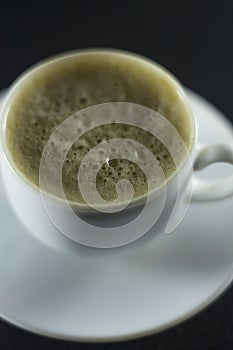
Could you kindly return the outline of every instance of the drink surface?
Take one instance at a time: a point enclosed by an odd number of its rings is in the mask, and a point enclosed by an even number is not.
[[[43,150],[51,134],[67,117],[84,108],[106,102],[130,102],[145,106],[159,112],[174,125],[188,147],[190,142],[190,125],[187,113],[175,90],[158,70],[154,69],[152,65],[125,55],[106,53],[86,53],[50,63],[34,72],[29,79],[24,81],[10,108],[7,121],[7,144],[14,162],[19,170],[27,180],[36,186],[39,186],[39,174],[40,162]],[[110,124],[94,128],[82,136],[73,144],[66,157],[62,173],[64,191],[68,200],[78,203],[84,203],[79,189],[77,175],[81,160],[92,148],[103,141],[119,138],[132,139],[146,146],[159,160],[166,178],[170,177],[176,169],[170,154],[164,145],[150,133],[138,127],[120,124]],[[134,187],[134,199],[143,195],[147,192],[147,182],[142,170],[136,164],[124,159],[115,159],[105,163],[99,171],[96,180],[96,187],[102,197],[106,200],[112,200],[116,198],[116,184],[121,179],[128,179]]]

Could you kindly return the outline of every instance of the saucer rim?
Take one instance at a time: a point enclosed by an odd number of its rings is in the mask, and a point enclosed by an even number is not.
[[[181,317],[179,317],[174,320],[170,322],[167,322],[159,327],[151,328],[145,331],[137,331],[134,333],[129,333],[124,335],[114,336],[102,336],[98,337],[82,336],[75,336],[64,334],[60,332],[46,332],[45,330],[28,325],[21,322],[14,321],[10,317],[4,316],[0,314],[0,320],[4,321],[11,326],[13,325],[20,330],[24,330],[33,334],[47,337],[51,339],[55,339],[69,342],[92,343],[114,343],[127,341],[134,340],[157,334],[174,327],[179,325],[192,318],[209,307],[212,303],[216,301],[232,286],[233,282],[233,270],[229,275],[224,284],[206,301],[201,304],[190,312],[188,312]]]

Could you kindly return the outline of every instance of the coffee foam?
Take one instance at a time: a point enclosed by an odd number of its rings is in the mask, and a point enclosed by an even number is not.
[[[14,102],[9,113],[7,125],[7,141],[9,149],[18,168],[31,182],[38,186],[40,161],[43,150],[51,134],[59,124],[69,116],[86,107],[109,101],[131,102],[147,106],[162,113],[177,129],[188,146],[189,140],[189,127],[187,118],[182,105],[172,89],[162,77],[153,76],[153,69],[147,70],[143,64],[133,62],[125,58],[113,58],[106,55],[100,58],[98,55],[94,57],[60,63],[40,72],[24,85]],[[122,138],[131,139],[143,144],[152,151],[161,165],[166,177],[170,176],[175,171],[175,165],[169,153],[159,140],[146,131],[136,127],[119,124],[111,124],[95,128],[89,131],[73,144],[66,157],[63,169],[63,182],[65,194],[70,201],[83,202],[78,186],[77,175],[81,160],[94,146],[112,138]],[[116,184],[121,179],[128,179],[134,187],[134,197],[138,197],[147,192],[147,182],[142,170],[135,164],[123,159],[115,159],[105,163],[98,172],[97,179],[97,189],[104,199],[111,200],[116,197]],[[54,142],[54,148],[66,143],[61,134],[59,142]],[[81,132],[83,126],[77,121],[77,132]]]

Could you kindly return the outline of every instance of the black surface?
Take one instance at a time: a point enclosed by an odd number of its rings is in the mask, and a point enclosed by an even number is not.
[[[192,1],[186,0],[168,1],[164,0],[162,5],[160,1],[125,1],[82,1],[52,2],[34,1],[27,3],[23,1],[13,2],[1,2],[0,7],[0,88],[6,87],[27,67],[45,57],[62,51],[84,47],[109,47],[122,48],[140,53],[154,59],[172,71],[185,85],[206,97],[227,115],[233,121],[232,95],[233,61],[233,12],[232,1]],[[172,329],[156,335],[134,341],[112,344],[95,345],[68,343],[30,334],[0,321],[0,349],[98,349],[198,349],[233,349],[233,288],[230,288],[222,297],[206,310],[192,319]]]

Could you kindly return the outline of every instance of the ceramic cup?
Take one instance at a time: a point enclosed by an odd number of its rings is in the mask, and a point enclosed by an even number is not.
[[[192,174],[216,162],[225,162],[233,164],[233,148],[231,144],[197,145],[197,132],[198,126],[193,115],[191,106],[182,86],[169,72],[156,63],[145,58],[131,53],[114,50],[104,50],[86,50],[62,54],[44,61],[31,68],[21,75],[7,92],[1,107],[0,115],[1,119],[1,165],[3,178],[8,197],[17,214],[30,231],[43,240],[51,235],[59,237],[61,233],[75,242],[86,246],[98,248],[111,248],[126,245],[148,235],[153,239],[162,232],[172,232],[179,225],[192,201],[208,201],[219,200],[233,195],[233,176],[214,180],[204,180]],[[8,113],[12,103],[26,81],[30,80],[34,74],[54,63],[83,55],[89,55],[93,54],[126,56],[130,59],[140,61],[146,66],[154,69],[158,74],[162,76],[173,90],[188,115],[190,127],[190,148],[174,174],[155,190],[151,191],[148,196],[128,203],[119,210],[116,203],[104,204],[97,209],[82,205],[71,205],[66,201],[47,194],[42,188],[42,192],[34,186],[21,174],[13,160],[7,146],[6,139],[6,132]],[[139,115],[141,106],[137,106]],[[144,116],[145,106],[142,112]]]

